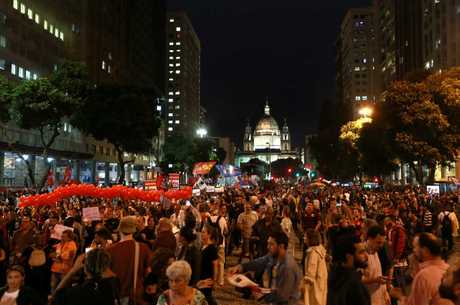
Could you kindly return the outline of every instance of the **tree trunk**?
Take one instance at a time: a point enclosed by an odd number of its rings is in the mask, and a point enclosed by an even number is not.
[[[117,147],[116,148],[118,160],[119,171],[118,184],[124,184],[125,178],[125,171],[124,166],[125,164],[123,156],[123,151]]]
[[[28,174],[28,178],[30,179],[32,189],[33,188],[37,187],[36,186],[34,171],[34,168],[32,168],[32,165],[29,160],[27,160],[21,155],[23,154],[16,154],[26,165],[27,170]]]
[[[415,165],[414,162],[410,162],[409,165],[411,169],[414,173],[417,181],[420,185],[424,185],[423,165],[423,164],[419,160]]]
[[[436,163],[432,163],[434,164],[430,164],[429,169],[429,175],[428,179],[427,184],[433,184],[435,181],[436,165]]]

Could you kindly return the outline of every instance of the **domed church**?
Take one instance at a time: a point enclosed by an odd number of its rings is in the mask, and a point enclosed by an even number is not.
[[[297,152],[291,149],[291,138],[286,120],[284,122],[282,129],[280,129],[278,123],[270,114],[270,107],[267,101],[265,107],[263,116],[258,122],[253,132],[249,122],[245,129],[243,144],[243,151],[237,152],[236,165],[239,166],[243,163],[248,162],[250,159],[257,158],[265,162],[270,163],[279,159],[292,158],[297,158]]]

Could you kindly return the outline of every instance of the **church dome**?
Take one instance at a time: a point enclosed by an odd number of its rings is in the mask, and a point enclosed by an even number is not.
[[[264,116],[258,123],[255,129],[255,135],[278,135],[280,134],[280,130],[278,124],[274,118],[270,116]]]
[[[270,114],[270,108],[268,104],[265,107],[265,114],[260,120],[256,126],[254,133],[254,150],[275,149],[280,149],[280,129],[278,124],[274,118]]]

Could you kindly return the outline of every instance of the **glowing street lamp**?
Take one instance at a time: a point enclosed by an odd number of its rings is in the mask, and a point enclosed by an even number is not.
[[[373,109],[369,107],[364,107],[360,109],[359,108],[358,114],[362,117],[366,118],[371,117],[373,113]]]
[[[196,134],[201,138],[202,138],[206,137],[208,132],[207,131],[205,128],[199,128],[196,130]]]

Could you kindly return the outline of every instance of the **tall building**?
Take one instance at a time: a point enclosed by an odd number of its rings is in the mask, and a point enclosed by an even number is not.
[[[338,87],[342,90],[341,96],[345,102],[353,103],[356,112],[359,105],[377,101],[379,90],[379,71],[377,71],[378,58],[374,20],[374,12],[372,7],[354,8],[349,10],[346,14],[342,22],[340,36],[338,45],[340,54],[336,58],[341,60],[337,67],[341,83]]]
[[[201,46],[200,41],[186,13],[182,11],[170,11],[167,16],[167,63],[166,67],[167,87],[167,132],[170,135],[176,132],[189,135],[194,133],[200,122],[200,116],[201,110],[200,106],[201,52]]]

